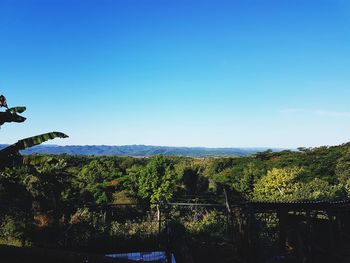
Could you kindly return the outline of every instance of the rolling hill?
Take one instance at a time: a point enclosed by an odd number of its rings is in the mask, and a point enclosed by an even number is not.
[[[136,145],[111,146],[105,145],[69,145],[65,146],[51,145],[39,145],[22,151],[22,154],[32,154],[36,153],[45,154],[58,154],[81,155],[89,155],[100,156],[107,155],[132,156],[143,157],[157,155],[166,155],[185,156],[196,157],[219,156],[245,156],[270,149],[268,148],[217,148],[195,147],[180,147],[158,146]],[[273,149],[275,152],[283,149]],[[1,149],[7,145],[0,145]]]

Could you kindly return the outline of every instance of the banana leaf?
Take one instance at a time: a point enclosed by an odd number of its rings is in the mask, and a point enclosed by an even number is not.
[[[19,107],[13,107],[8,109],[8,111],[10,111],[12,113],[24,113],[22,112],[26,111],[26,107],[22,106],[17,106]]]
[[[20,140],[16,143],[9,146],[1,150],[0,151],[0,157],[9,156],[15,154],[16,154],[21,150],[32,147],[36,145],[38,145],[46,141],[57,138],[65,138],[69,137],[65,134],[60,132],[49,132],[51,133],[47,133],[27,138]]]
[[[18,123],[24,122],[26,119],[26,118],[19,115],[15,112],[12,112],[8,110],[5,112],[0,112],[0,126],[4,124],[5,123],[15,122]]]

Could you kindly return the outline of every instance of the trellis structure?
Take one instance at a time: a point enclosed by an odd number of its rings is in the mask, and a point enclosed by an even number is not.
[[[63,249],[83,249],[77,245],[85,244],[87,248],[94,253],[140,251],[165,251],[170,255],[174,253],[178,263],[184,262],[189,263],[194,259],[188,256],[196,252],[191,245],[196,242],[213,246],[221,246],[217,253],[227,253],[224,257],[228,260],[219,262],[245,262],[249,263],[266,262],[348,262],[349,258],[346,251],[350,251],[350,200],[329,202],[324,201],[302,202],[247,202],[230,204],[227,200],[225,204],[203,203],[191,203],[135,204],[96,206],[87,206],[90,212],[89,221],[83,224],[62,223],[57,241]],[[192,222],[198,221],[214,210],[219,228],[212,229],[190,240],[186,227]],[[30,217],[34,217],[36,212],[19,207],[23,219],[30,223]],[[0,205],[1,215],[13,212],[17,209],[9,204]],[[45,235],[35,235],[39,239],[45,244]],[[86,237],[78,233],[87,233]],[[69,208],[72,212],[75,208]],[[100,229],[102,225],[106,229]],[[50,211],[40,211],[46,213]]]
[[[350,201],[348,200],[329,202],[324,201],[302,202],[280,202],[276,203],[266,202],[249,202],[234,207],[232,216],[234,224],[234,238],[237,244],[240,244],[240,250],[242,257],[246,259],[246,262],[263,262],[269,258],[276,261],[291,262],[347,262],[348,258],[347,251],[350,251]]]

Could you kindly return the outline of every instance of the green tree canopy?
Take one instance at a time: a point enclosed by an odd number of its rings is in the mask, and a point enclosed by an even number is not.
[[[121,173],[112,160],[106,159],[107,160],[95,159],[97,160],[92,160],[89,164],[84,166],[78,174],[76,180],[75,184],[80,190],[81,195],[83,196],[85,201],[89,202],[93,202],[97,204],[108,203],[112,201],[112,195],[116,188],[118,184],[118,180],[121,176]]]
[[[259,201],[290,201],[294,199],[295,187],[296,180],[303,172],[303,168],[293,167],[288,168],[274,168],[268,171],[266,176],[262,177],[255,185],[253,193],[253,199]]]
[[[149,199],[151,202],[168,201],[172,198],[175,190],[176,174],[172,162],[168,159],[163,156],[158,156],[151,158],[147,165],[141,170],[137,183],[139,194],[142,198]]]

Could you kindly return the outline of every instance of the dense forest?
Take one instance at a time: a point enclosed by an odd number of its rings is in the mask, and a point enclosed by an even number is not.
[[[309,200],[333,200],[344,199],[349,195],[350,187],[350,143],[338,146],[275,152],[267,151],[246,157],[224,158],[200,158],[155,156],[147,158],[119,157],[92,157],[61,155],[31,155],[23,157],[21,163],[2,168],[0,179],[0,197],[2,202],[15,206],[20,205],[36,210],[41,217],[39,224],[47,225],[53,222],[54,214],[49,215],[41,211],[53,211],[57,213],[63,209],[71,208],[70,220],[74,220],[81,208],[92,205],[99,206],[110,204],[125,204],[146,203],[155,204],[163,202],[190,200],[198,202],[212,202],[220,203],[224,202],[223,195],[224,190],[227,192],[231,203],[250,201],[286,201]],[[4,238],[16,236],[16,225],[10,217],[2,220],[2,226],[0,235]]]
[[[230,193],[230,197],[234,202],[247,201],[286,201],[309,200],[330,200],[346,198],[350,190],[350,144],[345,144],[340,146],[305,149],[300,148],[299,151],[287,151],[277,152],[265,151],[246,157],[219,158],[195,158],[171,156],[156,156],[145,158],[121,157],[116,156],[92,157],[61,155],[30,155],[23,157],[22,164],[2,169],[0,180],[1,187],[0,192],[1,199],[8,202],[28,200],[37,201],[43,205],[72,205],[122,203],[155,202],[164,202],[192,197],[197,198],[207,198],[219,202],[224,189]]]

